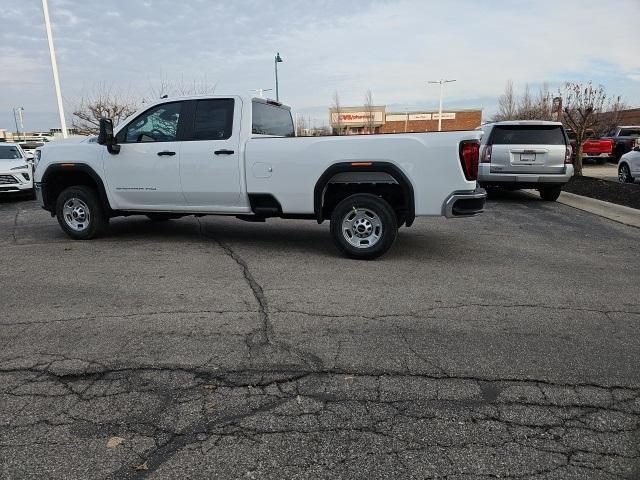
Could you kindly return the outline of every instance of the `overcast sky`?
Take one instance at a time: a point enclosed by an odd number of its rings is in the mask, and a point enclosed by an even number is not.
[[[338,90],[343,105],[362,104],[366,89],[371,89],[375,104],[387,104],[389,109],[437,107],[438,88],[425,82],[442,77],[458,79],[446,87],[445,107],[483,107],[486,115],[494,112],[497,98],[509,78],[521,89],[526,81],[535,86],[546,81],[555,87],[565,80],[590,80],[605,85],[609,92],[622,95],[628,104],[640,107],[640,0],[514,0],[470,1],[386,0],[245,1],[183,0],[49,0],[65,106],[69,111],[82,95],[92,92],[100,83],[139,98],[158,86],[161,81],[217,85],[215,92],[249,94],[253,88],[274,88],[273,56],[278,50],[285,62],[279,65],[281,100],[323,122],[334,91]],[[14,129],[12,107],[24,106],[26,130],[38,130],[58,126],[54,91],[40,0],[0,0],[0,128]]]

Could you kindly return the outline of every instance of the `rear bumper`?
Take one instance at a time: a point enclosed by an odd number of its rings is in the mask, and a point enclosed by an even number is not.
[[[483,188],[477,188],[472,191],[458,191],[451,194],[444,203],[442,211],[444,216],[448,218],[456,218],[471,217],[479,214],[483,212],[487,194]]]
[[[491,164],[479,164],[478,178],[478,182],[483,185],[499,185],[503,184],[516,185],[522,184],[522,188],[528,188],[527,185],[546,184],[563,184],[568,182],[574,174],[574,167],[570,164],[566,164],[563,173],[555,174],[524,174],[490,172]]]

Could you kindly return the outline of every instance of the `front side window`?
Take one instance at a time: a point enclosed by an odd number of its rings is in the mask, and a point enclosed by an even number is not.
[[[129,143],[152,142],[167,142],[176,141],[177,135],[178,124],[181,112],[182,102],[175,102],[155,106],[131,122],[127,127],[124,142]]]
[[[0,146],[0,159],[6,159],[4,160],[13,159],[18,159],[23,158],[18,148],[14,146]]]
[[[563,130],[560,125],[502,125],[494,127],[491,137],[491,144],[498,145],[565,145],[565,138]]]
[[[252,133],[257,134],[278,136],[287,137],[295,137],[295,132],[292,117],[288,109],[260,102],[253,102],[252,107]]]
[[[231,137],[233,124],[234,99],[214,99],[210,100],[197,100],[194,123],[193,140],[224,140]]]

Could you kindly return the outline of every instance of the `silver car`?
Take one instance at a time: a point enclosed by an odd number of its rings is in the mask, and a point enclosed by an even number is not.
[[[528,121],[507,121],[488,123],[478,128],[484,131],[481,142],[478,181],[482,187],[501,187],[513,190],[518,189],[538,189],[543,200],[554,201],[560,196],[562,186],[570,180],[574,172],[572,161],[572,149],[562,123],[556,122],[526,120]]]

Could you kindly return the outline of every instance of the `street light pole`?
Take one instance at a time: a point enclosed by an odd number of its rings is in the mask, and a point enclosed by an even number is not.
[[[439,108],[438,127],[438,131],[441,131],[442,119],[442,115],[443,93],[443,87],[444,83],[449,83],[457,81],[455,79],[449,80],[441,79],[438,81],[428,81],[429,84],[440,84],[440,89]]]
[[[278,63],[282,63],[283,61],[279,53],[280,52],[278,52],[274,59],[275,71],[275,83],[276,97],[276,101],[279,101],[279,94],[278,75]]]
[[[43,11],[50,55],[57,101],[61,127],[62,134],[63,138],[67,138],[67,129],[62,100],[58,71],[53,42],[47,0],[42,0]]]

